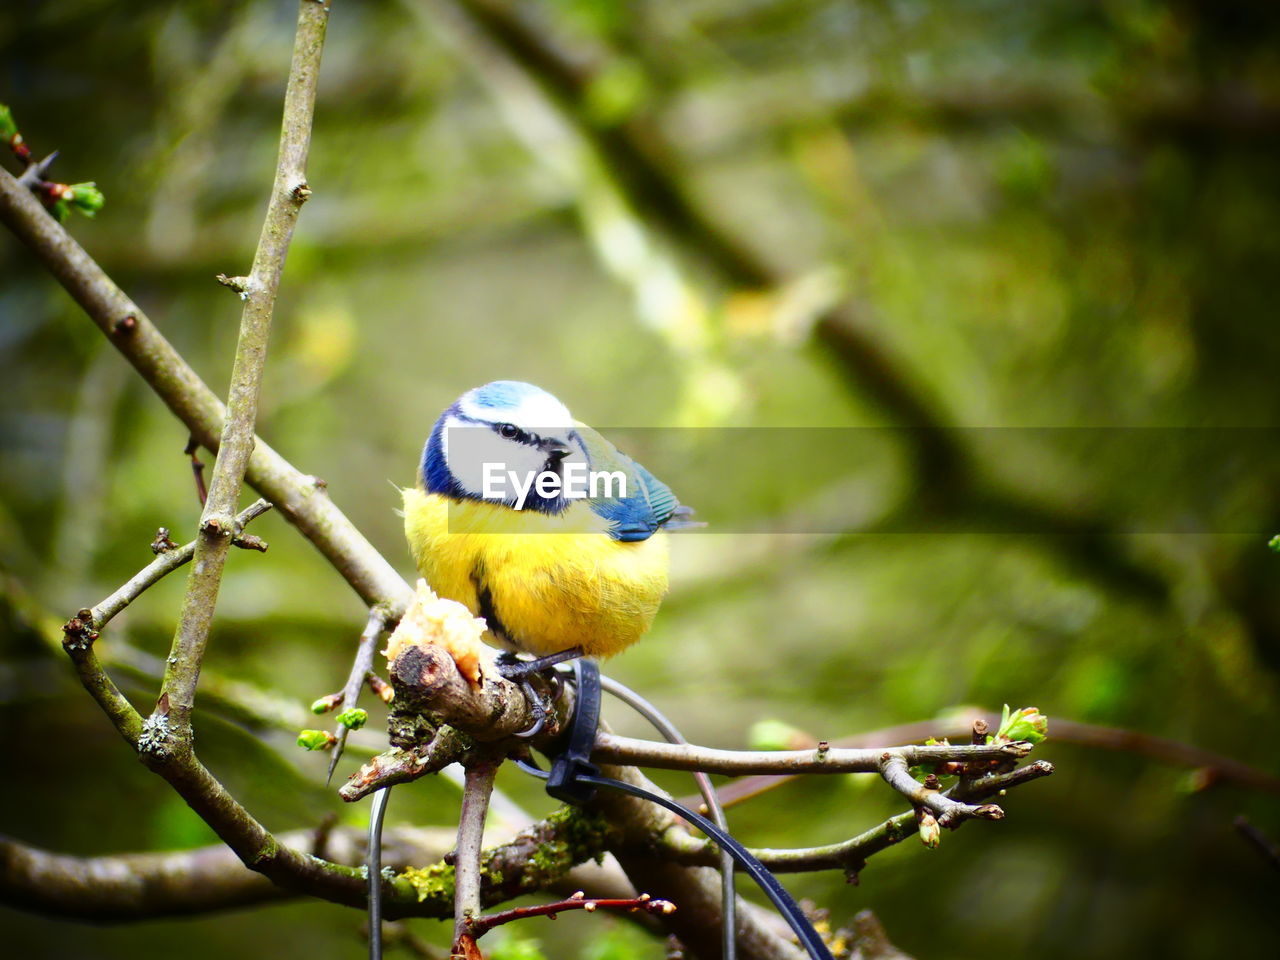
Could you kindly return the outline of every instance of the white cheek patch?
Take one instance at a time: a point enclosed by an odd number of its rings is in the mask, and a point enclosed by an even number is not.
[[[512,503],[520,499],[516,484],[507,475],[514,471],[519,478],[536,475],[546,463],[546,454],[525,444],[502,438],[489,425],[472,425],[452,417],[446,421],[442,441],[446,463],[454,479],[467,493],[480,498]],[[494,477],[501,478],[501,486],[495,486]]]

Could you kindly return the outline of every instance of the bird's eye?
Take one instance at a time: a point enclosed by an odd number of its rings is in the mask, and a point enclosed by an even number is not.
[[[500,435],[505,438],[510,439],[514,439],[519,435],[520,431],[515,425],[508,423],[501,423],[497,428]]]

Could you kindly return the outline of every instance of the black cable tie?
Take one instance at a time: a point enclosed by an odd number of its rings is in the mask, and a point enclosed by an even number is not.
[[[553,759],[550,772],[544,771],[531,761],[516,758],[517,765],[530,774],[546,780],[546,791],[555,798],[576,805],[584,804],[594,797],[597,786],[617,790],[658,804],[693,824],[733,857],[762,889],[789,924],[801,945],[813,960],[833,960],[829,949],[789,893],[769,870],[741,844],[712,821],[690,810],[668,797],[625,782],[600,776],[600,770],[589,760],[597,732],[601,702],[601,690],[598,664],[589,660],[578,660],[573,664],[577,693],[574,717],[562,752]]]
[[[600,770],[590,760],[598,728],[602,696],[598,664],[592,660],[578,659],[573,664],[576,693],[575,709],[572,723],[562,751],[553,761],[546,785],[547,794],[563,802],[580,806],[594,798],[597,789],[581,778],[599,776]]]

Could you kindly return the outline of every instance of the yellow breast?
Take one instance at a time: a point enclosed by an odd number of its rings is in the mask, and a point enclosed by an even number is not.
[[[667,589],[668,553],[665,533],[659,532],[644,542],[624,543],[607,536],[607,524],[583,502],[574,502],[560,517],[478,501],[458,502],[414,488],[403,490],[406,534],[419,571],[438,595],[462,602],[475,614],[490,619],[488,640],[542,656],[580,645],[588,656],[611,657],[640,638],[648,630]]]

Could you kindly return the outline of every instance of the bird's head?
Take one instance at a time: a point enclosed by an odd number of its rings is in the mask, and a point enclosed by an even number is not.
[[[568,409],[555,396],[533,385],[517,381],[495,381],[465,393],[441,414],[427,443],[422,460],[422,480],[426,491],[460,498],[517,504],[516,484],[547,471],[563,477],[564,464],[576,460],[587,462],[585,449]],[[523,508],[558,514],[568,505],[562,496],[542,497],[531,488],[523,499]],[[504,475],[501,485],[493,483],[494,473],[516,473],[516,480]]]

